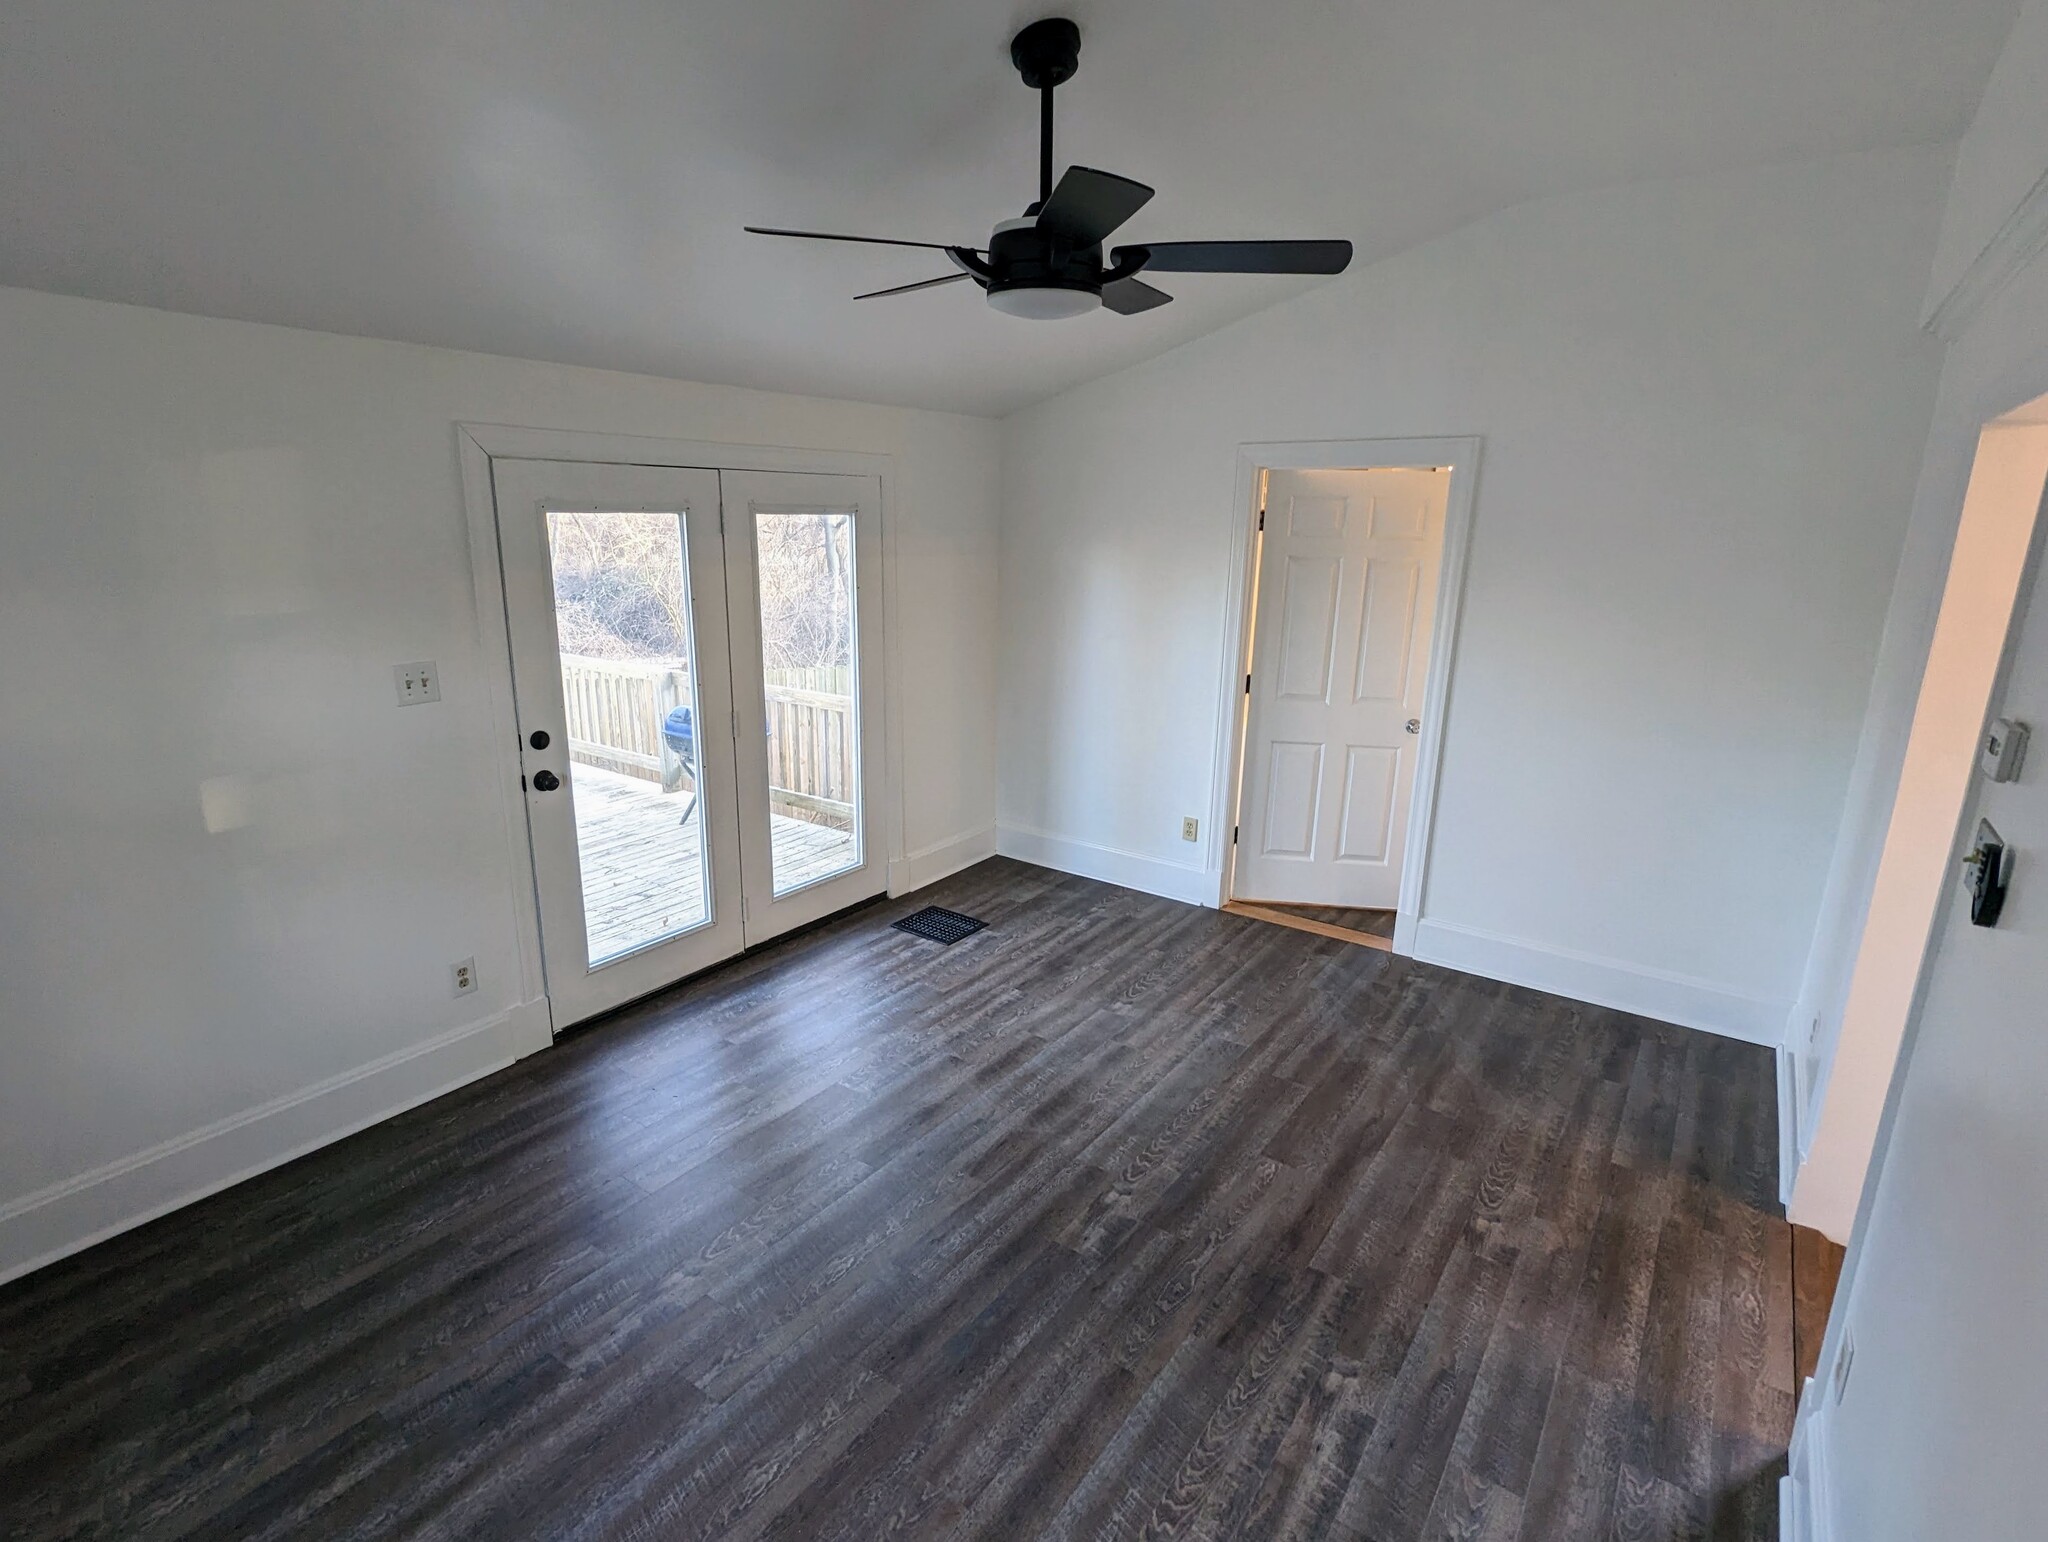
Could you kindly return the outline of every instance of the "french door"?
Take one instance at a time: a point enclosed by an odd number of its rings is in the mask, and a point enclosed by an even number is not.
[[[491,467],[546,987],[555,1029],[605,1011],[789,930],[881,892],[887,886],[879,819],[882,758],[879,670],[879,483],[874,477],[728,471],[496,458]]]

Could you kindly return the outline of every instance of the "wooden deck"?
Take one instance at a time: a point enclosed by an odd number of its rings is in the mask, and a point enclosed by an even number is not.
[[[691,800],[688,792],[665,794],[653,782],[579,763],[571,771],[591,958],[597,962],[702,922],[707,913],[702,876],[699,813],[693,809],[686,824],[680,816]],[[778,893],[799,887],[852,865],[856,853],[852,833],[771,814],[773,861]]]

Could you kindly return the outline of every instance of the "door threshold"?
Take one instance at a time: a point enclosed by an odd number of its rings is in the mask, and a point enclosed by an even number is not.
[[[1231,899],[1220,907],[1226,913],[1268,922],[1317,935],[1391,953],[1394,945],[1390,938],[1296,915],[1281,908]]]

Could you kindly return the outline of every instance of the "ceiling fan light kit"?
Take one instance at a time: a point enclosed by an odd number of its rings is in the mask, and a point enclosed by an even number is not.
[[[748,226],[749,233],[913,247],[944,251],[959,272],[858,295],[857,300],[896,295],[967,280],[981,286],[992,309],[1032,321],[1065,319],[1101,309],[1130,316],[1166,304],[1173,297],[1137,278],[1141,271],[1327,275],[1341,273],[1351,260],[1351,244],[1344,240],[1176,242],[1118,246],[1104,259],[1103,242],[1152,197],[1154,189],[1125,177],[1083,166],[1070,166],[1055,185],[1053,177],[1053,94],[1078,68],[1080,33],[1073,21],[1055,16],[1029,24],[1011,41],[1011,58],[1025,84],[1040,93],[1039,197],[1020,217],[999,222],[984,248],[868,236]]]

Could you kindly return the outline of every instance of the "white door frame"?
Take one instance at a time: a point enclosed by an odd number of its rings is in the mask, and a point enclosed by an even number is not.
[[[527,820],[491,464],[494,457],[707,469],[837,473],[880,477],[882,496],[882,603],[880,615],[884,744],[883,828],[890,894],[900,893],[907,883],[908,865],[904,862],[900,706],[894,513],[896,478],[895,456],[881,453],[770,446],[460,422],[455,425],[467,525],[480,663],[490,691],[488,712],[510,868],[510,890],[520,962],[522,1005],[547,1005],[533,852]]]
[[[1421,438],[1250,442],[1238,446],[1231,561],[1225,604],[1225,640],[1217,718],[1219,727],[1207,870],[1214,883],[1218,907],[1229,900],[1235,849],[1231,834],[1238,817],[1247,708],[1244,681],[1251,642],[1252,583],[1261,471],[1449,467],[1450,480],[1434,622],[1392,951],[1413,955],[1431,847],[1443,728],[1459,624],[1482,441],[1477,435]]]

